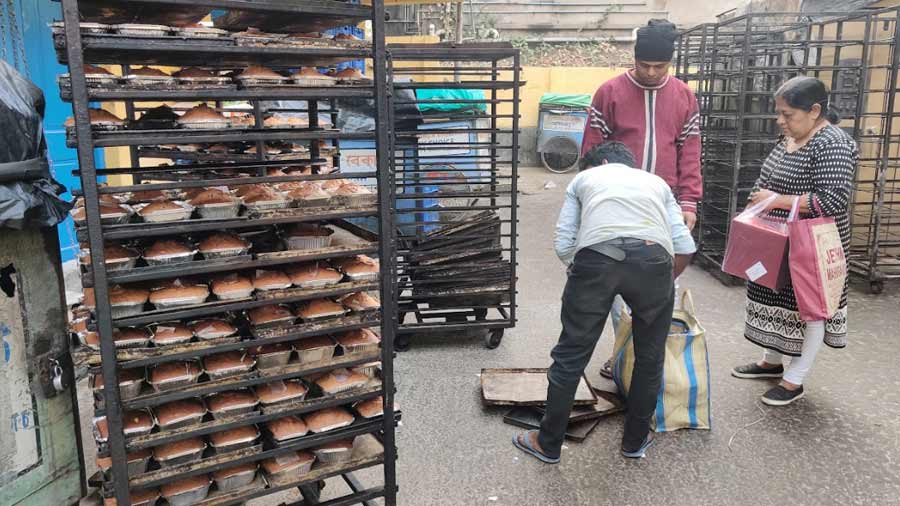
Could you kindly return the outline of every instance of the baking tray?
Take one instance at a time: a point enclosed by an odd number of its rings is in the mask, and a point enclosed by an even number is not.
[[[523,369],[482,369],[481,374],[482,397],[485,404],[503,406],[540,406],[546,404],[546,398],[549,381],[547,377],[548,369],[536,368],[525,368]],[[591,387],[586,375],[582,375],[582,379],[576,391],[574,405],[578,406],[591,405],[596,405],[600,399]]]
[[[505,414],[503,419],[505,423],[515,426],[527,429],[540,429],[543,413],[534,407],[526,406],[518,406],[513,408]],[[565,435],[565,439],[577,442],[583,442],[600,422],[597,418],[579,421],[569,421]]]
[[[625,410],[624,402],[615,394],[603,391],[592,385],[592,390],[598,395],[599,399],[597,405],[577,406],[572,408],[569,419],[570,423],[580,422],[603,417],[622,412]],[[545,406],[529,406],[529,408],[536,410],[542,417],[545,412]]]

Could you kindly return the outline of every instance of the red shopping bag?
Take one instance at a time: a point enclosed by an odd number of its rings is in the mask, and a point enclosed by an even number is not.
[[[816,198],[812,199],[820,217],[796,221],[789,224],[790,236],[790,247],[789,262],[791,278],[801,318],[805,321],[819,321],[829,319],[837,313],[844,290],[847,274],[847,264],[839,231],[833,218],[825,217]]]
[[[769,216],[766,208],[778,195],[774,195],[768,199],[748,208],[732,220],[727,243],[726,251],[722,266],[724,272],[779,292],[789,278],[788,256],[789,238],[788,222],[796,219],[797,207],[796,201],[788,220]]]

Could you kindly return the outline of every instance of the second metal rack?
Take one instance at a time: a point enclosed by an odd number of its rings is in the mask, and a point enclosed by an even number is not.
[[[774,117],[774,91],[786,80],[799,74],[822,79],[831,89],[831,102],[844,118],[840,124],[857,142],[860,149],[860,162],[851,206],[852,236],[850,266],[853,272],[865,278],[874,293],[882,292],[885,279],[900,278],[900,237],[896,195],[899,182],[896,151],[890,147],[896,143],[895,83],[900,72],[900,10],[896,7],[853,12],[753,13],[716,23],[700,25],[680,34],[676,74],[695,88],[701,108],[703,138],[703,163],[704,197],[698,222],[700,257],[717,273],[724,254],[731,218],[744,206],[764,161],[781,134]]]
[[[400,317],[398,345],[405,349],[413,336],[428,333],[464,334],[483,331],[487,348],[499,347],[505,329],[516,326],[517,189],[519,136],[519,100],[522,83],[519,51],[506,43],[491,44],[429,45],[391,44],[393,89],[414,91],[416,99],[398,98],[395,104],[417,106],[423,124],[397,131],[393,162],[397,176],[396,204],[400,234],[397,289]],[[394,124],[414,118],[395,117]]]

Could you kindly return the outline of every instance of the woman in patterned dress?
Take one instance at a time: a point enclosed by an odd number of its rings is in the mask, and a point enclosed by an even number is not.
[[[801,214],[810,217],[826,216],[835,218],[847,258],[850,244],[849,203],[858,155],[856,142],[836,125],[839,120],[837,113],[829,107],[829,92],[820,80],[809,77],[797,77],[786,82],[775,94],[778,123],[784,135],[765,162],[750,201],[751,206],[777,196],[768,207],[771,216],[786,218],[797,196]],[[778,293],[753,283],[748,283],[745,328],[745,338],[765,349],[763,360],[734,368],[731,375],[744,379],[781,378],[781,382],[763,395],[762,401],[768,405],[784,406],[804,396],[803,383],[823,343],[834,348],[845,348],[847,335],[847,289],[846,284],[838,311],[830,320],[805,322],[801,319],[792,285],[788,284]],[[786,369],[782,364],[784,354],[793,357]]]

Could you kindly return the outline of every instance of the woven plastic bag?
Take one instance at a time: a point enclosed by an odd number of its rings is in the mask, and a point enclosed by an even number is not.
[[[666,342],[663,378],[658,397],[656,409],[651,425],[657,433],[683,429],[710,429],[712,423],[710,393],[710,369],[705,331],[697,319],[694,304],[690,291],[684,291],[681,307],[674,311],[671,329]],[[621,397],[627,398],[631,383],[635,359],[631,316],[624,310],[617,330],[614,348],[613,376]]]

